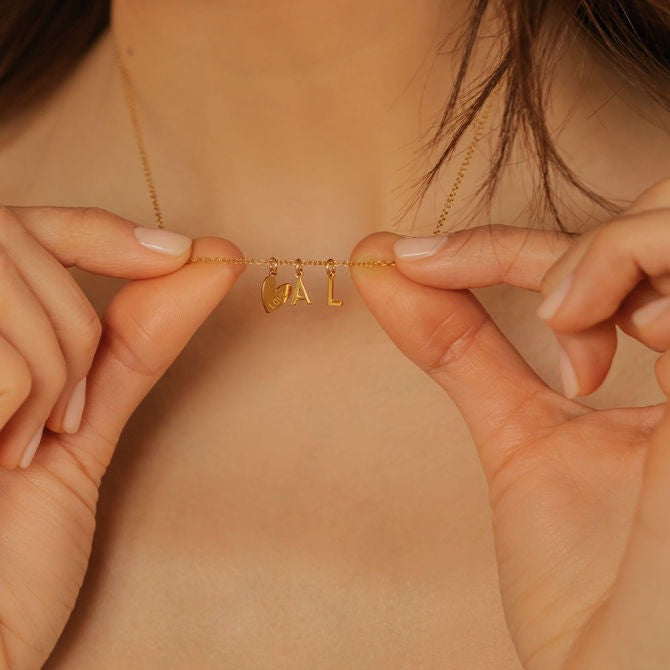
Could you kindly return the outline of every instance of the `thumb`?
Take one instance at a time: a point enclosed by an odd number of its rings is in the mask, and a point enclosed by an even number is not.
[[[78,458],[93,480],[98,482],[106,470],[123,427],[137,406],[178,355],[201,324],[224,297],[245,266],[241,264],[188,264],[177,271],[163,277],[144,279],[126,284],[113,299],[104,317],[102,338],[88,378],[86,404],[79,433],[67,437],[68,448],[76,450]],[[216,238],[194,240],[193,254],[201,256],[243,257],[242,253],[230,242]]]
[[[530,368],[499,330],[474,296],[468,290],[448,290],[419,284],[409,279],[394,268],[373,269],[352,266],[351,270],[354,283],[373,314],[400,350],[429,375],[447,392],[462,413],[477,446],[484,470],[489,481],[519,439],[518,429],[521,423],[536,426],[556,416],[556,409],[571,403],[550,389]],[[363,239],[352,252],[352,258],[364,260],[370,258],[393,258],[393,242],[400,236],[389,233],[375,233]],[[515,439],[503,440],[506,429],[511,430]],[[496,434],[496,444],[487,445]]]

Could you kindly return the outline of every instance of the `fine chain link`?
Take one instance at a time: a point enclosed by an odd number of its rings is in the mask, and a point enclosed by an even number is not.
[[[121,73],[126,101],[130,116],[136,143],[142,164],[144,176],[152,205],[155,220],[159,229],[165,228],[157,193],[140,123],[130,75],[124,65],[117,48],[116,53],[116,61]],[[279,265],[295,265],[299,261],[302,265],[315,266],[348,267],[377,267],[394,266],[396,262],[382,259],[352,261],[348,260],[277,259],[273,257],[269,258],[234,258],[211,256],[201,257],[193,256],[189,262],[199,264],[245,264],[268,265],[275,263]],[[433,233],[438,235],[453,205],[457,193],[470,164],[476,148],[481,138],[490,115],[493,95],[490,95],[475,125],[474,135],[466,151]]]
[[[156,222],[159,229],[164,229],[165,227],[159,202],[147,153],[136,107],[132,84],[129,73],[122,62],[118,51],[116,51],[116,60],[121,73],[126,102],[129,110],[136,143],[141,160],[146,184],[148,189]]]
[[[480,114],[480,118],[476,121],[473,139],[469,144],[450,192],[446,200],[439,218],[434,230],[433,234],[439,233],[453,205],[457,193],[469,166],[475,150],[483,134],[491,112],[493,94],[490,94]]]
[[[295,265],[299,263],[306,266],[328,266],[329,264],[334,267],[382,267],[391,265],[395,265],[395,261],[388,261],[384,259],[375,259],[364,261],[346,261],[330,259],[326,260],[298,259],[254,258],[232,258],[212,256],[205,257],[192,257],[189,262],[203,264],[208,263],[217,264],[215,263],[244,264],[269,265],[275,262],[279,265]]]

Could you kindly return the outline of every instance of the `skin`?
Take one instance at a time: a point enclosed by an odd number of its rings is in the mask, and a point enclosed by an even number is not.
[[[122,102],[109,39],[103,39],[56,96],[3,130],[0,160],[4,200],[14,206],[2,213],[3,249],[24,234],[26,254],[7,253],[6,270],[34,290],[44,327],[21,317],[23,331],[44,337],[29,349],[35,357],[51,342],[62,383],[43,391],[37,363],[4,332],[3,369],[17,368],[6,426],[24,438],[46,419],[51,427],[28,469],[15,469],[20,443],[4,433],[2,482],[3,650],[7,667],[115,668],[142,658],[142,667],[277,667],[283,658],[290,667],[443,667],[446,658],[459,667],[617,667],[609,656],[666,662],[654,628],[635,629],[625,612],[667,600],[657,578],[652,592],[640,577],[658,577],[636,534],[638,499],[663,510],[643,465],[664,437],[659,408],[595,412],[545,387],[463,289],[508,283],[545,294],[560,281],[575,241],[550,233],[527,246],[503,229],[468,234],[473,245],[457,244],[459,265],[406,264],[376,273],[352,272],[353,286],[337,273],[343,311],[312,307],[268,316],[253,310],[261,277],[232,266],[184,266],[188,253],[171,256],[143,248],[131,234],[137,222],[151,225]],[[393,232],[365,236],[399,209],[413,147],[397,148],[415,138],[420,101],[438,111],[449,76],[450,60],[441,61],[431,84],[422,65],[439,15],[444,29],[459,6],[397,3],[380,37],[376,9],[352,22],[351,7],[334,8],[305,3],[286,13],[202,3],[161,12],[156,2],[114,4],[115,22],[142,97],[152,162],[170,229],[195,237],[192,253],[294,255],[298,235],[303,256],[392,257]],[[667,135],[626,108],[626,92],[594,116],[598,95],[608,99],[610,80],[595,67],[587,106],[577,108],[561,140],[590,180],[629,201],[666,171]],[[557,386],[554,345],[534,312],[534,297],[504,291],[480,296],[518,348]],[[623,346],[625,380],[590,398],[596,404],[620,406],[633,388],[637,405],[661,398],[642,347]],[[584,393],[594,389],[610,363],[606,357],[589,368],[592,324],[550,322],[571,352]],[[518,222],[531,174],[519,170],[494,206],[498,223]],[[61,433],[65,399],[87,369],[87,402],[76,434]],[[96,210],[32,208],[36,203],[100,205],[127,218]],[[72,270],[85,301],[62,266],[131,280],[124,286]],[[417,214],[414,232],[430,233],[436,212],[429,207]],[[488,324],[471,347],[463,336],[484,320]],[[645,155],[627,149],[632,122]],[[434,197],[439,207],[453,175],[446,174]],[[487,159],[485,152],[474,159],[471,174],[483,174]],[[557,102],[570,106],[580,90],[575,84]],[[517,402],[535,389],[538,395],[520,415]],[[161,85],[160,72],[170,72],[182,88]],[[606,220],[595,213],[572,228]],[[160,376],[162,380],[137,411],[132,412]],[[610,343],[611,323],[595,336]],[[494,548],[491,543],[489,499],[493,505]],[[458,193],[466,204],[475,182]],[[587,134],[593,151],[581,153]],[[98,325],[90,309],[106,315]]]
[[[608,371],[614,351],[610,345],[615,324],[645,344],[663,353],[655,365],[660,387],[670,389],[668,358],[670,308],[666,306],[656,317],[638,326],[634,313],[665,297],[669,270],[667,229],[670,180],[665,180],[641,195],[623,216],[592,232],[575,238],[542,231],[529,232],[505,227],[481,228],[453,235],[439,251],[425,258],[399,261],[383,280],[356,269],[354,281],[379,322],[399,348],[447,392],[467,420],[488,484],[502,598],[509,629],[524,668],[664,668],[670,661],[667,631],[670,625],[669,590],[670,527],[666,512],[670,499],[670,419],[666,404],[594,411],[555,392],[538,378],[466,288],[503,282],[541,292],[546,298],[568,275],[574,278],[568,293],[548,322],[559,338],[569,337],[578,380],[599,380],[581,387],[598,386]],[[371,255],[392,249],[395,237],[382,233],[364,239],[353,253]],[[470,261],[486,245],[495,251],[499,262],[485,268]]]

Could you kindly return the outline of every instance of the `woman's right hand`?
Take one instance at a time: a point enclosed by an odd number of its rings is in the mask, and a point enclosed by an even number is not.
[[[87,208],[15,207],[0,209],[0,505],[0,668],[15,670],[39,669],[48,658],[72,611],[87,568],[93,536],[99,486],[121,432],[130,415],[226,293],[245,266],[228,264],[186,264],[192,251],[195,255],[242,256],[237,248],[225,240],[210,238],[195,241],[168,231],[141,227],[103,210]],[[67,269],[70,265],[99,274],[129,279],[109,305],[102,322]]]

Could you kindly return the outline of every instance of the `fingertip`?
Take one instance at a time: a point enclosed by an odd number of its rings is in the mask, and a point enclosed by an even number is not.
[[[192,245],[192,241],[190,237],[168,230],[156,228],[149,228],[141,226],[136,226],[133,231],[138,242],[145,248],[153,252],[169,256],[176,258],[183,257],[185,262]]]
[[[189,263],[196,265],[205,265],[218,267],[219,271],[227,275],[231,275],[237,278],[245,269],[247,264],[243,262],[245,257],[243,253],[237,246],[227,239],[218,237],[204,237],[195,239],[194,238]]]
[[[394,257],[393,249],[393,245],[396,240],[401,238],[401,236],[387,231],[378,231],[370,234],[361,239],[355,246],[350,255],[350,262],[353,263],[380,260],[393,261]],[[353,279],[359,279],[365,276],[371,276],[371,273],[365,271],[371,269],[361,265],[351,265],[350,269]]]
[[[610,369],[616,351],[617,343],[616,329],[612,321],[608,321],[578,333],[555,333],[558,345],[559,353],[558,358],[559,370],[565,396],[569,398],[584,397],[596,391],[603,383]]]
[[[449,235],[445,234],[419,237],[402,237],[396,240],[393,245],[393,251],[397,261],[406,262],[413,262],[431,257],[445,245],[449,239]]]
[[[386,231],[375,231],[362,238],[354,247],[350,256],[350,260],[370,260],[376,255],[380,254],[393,255],[393,245],[395,241],[403,238],[400,235]]]

